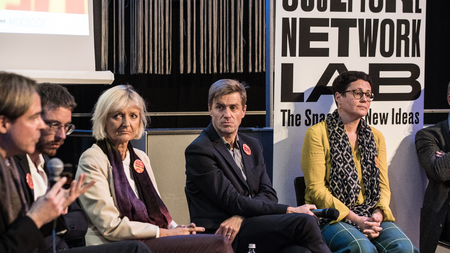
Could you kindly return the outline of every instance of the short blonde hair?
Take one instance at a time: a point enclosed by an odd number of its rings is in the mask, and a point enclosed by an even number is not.
[[[118,85],[107,90],[100,96],[97,102],[94,107],[93,115],[91,120],[93,124],[93,135],[96,140],[104,140],[107,136],[106,129],[105,131],[107,118],[109,113],[126,108],[133,106],[137,106],[140,110],[140,114],[141,120],[140,125],[134,139],[139,139],[142,135],[147,124],[146,109],[146,105],[144,99],[135,91],[131,85]]]

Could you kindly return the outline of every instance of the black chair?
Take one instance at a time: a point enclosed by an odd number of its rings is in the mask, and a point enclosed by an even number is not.
[[[305,191],[306,187],[305,183],[304,178],[303,176],[299,177],[296,177],[294,181],[295,193],[296,194],[297,206],[300,206],[305,204]]]
[[[450,243],[445,241],[438,241],[438,246],[442,247],[446,249],[450,249]]]

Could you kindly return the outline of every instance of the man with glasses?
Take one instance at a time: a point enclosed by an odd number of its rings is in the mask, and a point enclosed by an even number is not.
[[[41,135],[34,153],[14,156],[18,169],[27,202],[30,205],[39,197],[43,195],[47,192],[49,184],[48,175],[46,164],[50,157],[54,156],[68,135],[72,133],[75,127],[71,122],[71,114],[76,105],[74,98],[67,90],[66,88],[58,84],[42,83],[37,86],[38,95],[40,95],[42,111],[41,116],[47,127],[41,130]],[[59,218],[58,223],[56,241],[56,250],[69,248],[66,241],[72,240],[83,237],[87,231],[88,225],[85,215],[81,208],[74,202],[69,207],[68,213]],[[51,250],[53,241],[51,236],[47,236],[46,241],[47,251]],[[43,230],[51,231],[52,227],[49,225],[50,228],[44,228]]]

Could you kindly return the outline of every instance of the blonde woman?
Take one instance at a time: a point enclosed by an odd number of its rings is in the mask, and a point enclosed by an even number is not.
[[[77,175],[84,173],[88,175],[88,179],[97,182],[80,200],[82,206],[89,218],[90,224],[86,237],[86,244],[91,245],[108,243],[112,241],[131,240],[140,239],[154,252],[233,252],[228,239],[222,236],[210,235],[194,235],[205,230],[201,227],[197,227],[192,223],[188,225],[177,225],[172,219],[169,212],[160,197],[149,159],[143,151],[133,148],[129,140],[141,138],[147,122],[145,101],[130,85],[120,85],[109,89],[101,95],[95,107],[92,119],[93,125],[93,132],[96,142],[93,146],[84,152],[80,158]]]

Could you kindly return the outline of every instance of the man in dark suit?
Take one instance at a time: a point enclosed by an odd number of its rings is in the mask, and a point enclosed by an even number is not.
[[[415,142],[417,154],[421,165],[425,171],[429,181],[425,192],[423,206],[421,210],[420,231],[420,251],[423,253],[434,253],[437,247],[438,241],[442,240],[450,244],[450,149],[450,132],[449,128],[450,118],[450,114],[448,119],[440,122],[433,126],[422,129],[416,133]],[[447,92],[447,99],[450,106],[450,83]]]
[[[185,189],[188,202],[191,220],[197,224],[206,228],[207,232],[225,235],[232,241],[235,252],[247,252],[249,242],[256,244],[257,252],[261,253],[288,252],[330,252],[324,241],[314,215],[310,210],[315,205],[306,205],[294,207],[277,203],[278,199],[266,171],[261,144],[257,139],[238,133],[238,128],[246,113],[246,86],[238,81],[227,79],[216,81],[209,90],[208,105],[209,111],[212,121],[196,140],[189,145],[185,151],[187,180]]]
[[[64,142],[66,136],[72,133],[75,127],[71,122],[71,114],[76,105],[74,98],[63,86],[56,84],[43,83],[37,85],[37,90],[41,100],[42,111],[41,116],[47,128],[41,130],[41,135],[39,141],[36,145],[36,149],[34,153],[30,154],[22,154],[14,156],[19,173],[27,203],[30,205],[39,197],[46,193],[49,185],[47,165],[50,156],[54,156],[59,148]],[[58,220],[58,226],[56,230],[59,235],[55,237],[57,250],[67,249],[69,247],[66,241],[71,241],[76,243],[78,239],[82,239],[87,231],[88,225],[87,219],[84,212],[78,204],[75,202],[69,206],[68,213],[62,216]],[[52,252],[53,240],[52,236],[45,237],[47,247],[45,251]],[[51,223],[40,229],[44,234],[49,235],[53,227]]]

